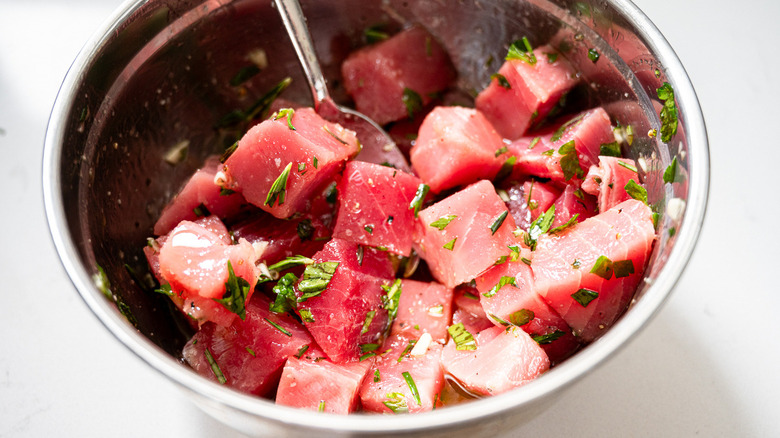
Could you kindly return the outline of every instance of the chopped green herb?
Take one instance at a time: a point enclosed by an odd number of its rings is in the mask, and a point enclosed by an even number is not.
[[[342,144],[347,145],[348,143],[344,140],[338,136],[327,127],[329,126],[323,125],[323,129],[336,140]],[[315,163],[316,161],[316,156],[315,158]],[[316,169],[316,164],[315,167]]]
[[[222,187],[220,190],[219,195],[222,196],[229,196],[235,193],[235,191],[233,190]]]
[[[623,167],[635,173],[638,173],[638,171],[636,167],[628,163],[621,160],[618,160],[618,164]]]
[[[311,323],[315,322],[315,319],[312,313],[309,309],[302,308],[298,310],[301,318],[304,323]]]
[[[360,333],[361,335],[367,333],[369,329],[371,323],[376,313],[375,309],[367,312],[362,328]]]
[[[386,294],[382,296],[383,308],[388,311],[388,321],[391,325],[397,314],[400,298],[402,291],[402,279],[397,279],[391,284],[380,286],[385,293]]]
[[[402,98],[402,100],[407,110],[408,117],[411,119],[418,112],[423,109],[423,102],[421,97],[418,93],[413,90],[408,88],[404,88]]]
[[[483,296],[488,297],[492,297],[502,288],[507,285],[515,286],[515,277],[511,276],[502,276],[497,284],[492,287],[489,291],[483,294]]]
[[[319,403],[318,410],[320,413],[324,412],[326,404],[325,400],[321,400]]]
[[[238,71],[238,72],[229,82],[231,86],[235,87],[245,82],[260,72],[260,69],[255,65],[251,65],[243,68]]]
[[[575,269],[579,269],[581,266],[581,261],[578,259],[576,259],[572,262],[571,266]]]
[[[363,353],[376,350],[379,348],[379,344],[373,343],[370,343],[366,344],[360,344],[359,346],[361,350],[362,354]]]
[[[664,82],[657,90],[658,98],[664,102],[664,105],[660,112],[661,125],[661,138],[663,142],[668,143],[677,132],[678,124],[678,110],[675,101],[673,88],[668,82]]]
[[[469,292],[464,292],[464,297],[475,300],[479,300],[479,298],[478,296],[473,294]]]
[[[533,138],[528,147],[528,149],[533,149],[536,145],[541,139],[541,137],[537,137],[539,136]]]
[[[376,383],[381,381],[381,377],[380,373],[378,369],[375,369],[374,374],[373,381]]]
[[[454,246],[457,240],[457,238],[455,238],[450,241],[444,244],[443,247],[443,248],[448,250],[453,251]]]
[[[173,291],[171,285],[166,283],[167,284],[163,284],[158,288],[154,289],[154,292],[163,294],[169,296],[173,296]]]
[[[310,219],[302,219],[298,224],[296,228],[297,233],[301,241],[306,241],[310,240],[315,230]]]
[[[298,279],[296,275],[292,273],[288,273],[281,277],[275,286],[273,286],[272,291],[276,294],[276,298],[274,302],[270,304],[269,310],[276,313],[286,313],[296,308],[296,298],[294,289],[294,285]]]
[[[386,395],[387,400],[382,403],[394,413],[401,413],[408,412],[408,408],[404,394],[397,392],[393,392]]]
[[[245,110],[235,110],[222,117],[215,125],[217,129],[230,127],[251,121],[259,116],[264,116],[267,112],[274,101],[291,83],[292,79],[288,77],[281,81],[268,92],[261,97]],[[233,151],[229,150],[220,158],[223,163]]]
[[[372,44],[383,41],[389,38],[389,34],[381,29],[385,26],[380,24],[366,28],[364,31],[364,35],[368,44]]]
[[[495,151],[495,157],[497,157],[504,153],[508,152],[508,148],[506,145]]]
[[[552,64],[556,62],[558,58],[558,53],[554,52],[545,52],[549,64]]]
[[[370,234],[374,233],[373,232],[373,226],[369,225],[365,225],[367,226],[364,226],[364,230]]]
[[[596,49],[592,48],[588,50],[588,58],[594,63],[595,63],[599,60],[600,56],[599,52]]]
[[[376,352],[367,352],[369,353],[362,354],[359,358],[359,362],[361,362],[372,357],[374,357],[377,355]]]
[[[590,290],[582,288],[570,296],[577,302],[584,307],[587,307],[590,302],[598,298],[599,294],[595,291]]]
[[[309,265],[315,262],[313,259],[300,255],[295,255],[287,258],[268,267],[269,270],[282,271],[298,266],[305,265]]]
[[[292,337],[292,333],[287,330],[276,323],[266,318],[263,319],[282,333],[287,336]]]
[[[324,262],[307,265],[302,278],[298,285],[298,289],[303,295],[297,300],[299,303],[320,295],[328,285],[340,262]]]
[[[249,282],[241,277],[236,277],[230,260],[227,261],[228,275],[228,279],[225,285],[226,292],[221,299],[215,299],[213,300],[221,304],[228,310],[238,315],[244,321],[246,317],[246,313],[245,304],[250,287]]]
[[[537,60],[530,43],[527,37],[524,37],[520,40],[516,41],[510,45],[508,52],[505,58],[507,60],[520,60],[530,65],[536,64]]]
[[[248,346],[244,348],[251,356],[256,357],[256,353],[249,347]]]
[[[491,79],[495,79],[500,86],[506,89],[511,89],[511,85],[507,79],[506,78],[506,77],[499,73],[494,73],[496,74],[491,75]]]
[[[318,159],[315,155],[312,159],[313,166],[316,170],[318,167]]]
[[[477,345],[473,336],[465,327],[461,322],[448,327],[448,331],[456,345],[456,350],[477,350]]]
[[[539,237],[548,232],[555,218],[555,205],[553,204],[545,213],[541,215],[534,221],[530,224],[528,233],[525,233],[524,238],[524,242],[532,251],[536,249],[536,245]]]
[[[504,210],[504,211],[499,214],[499,215],[495,217],[489,228],[491,231],[491,235],[494,235],[504,222],[508,214],[508,210]]]
[[[504,162],[494,178],[495,181],[500,181],[504,179],[509,176],[512,172],[513,168],[517,161],[517,156],[511,156]]]
[[[325,198],[327,203],[332,205],[336,203],[338,196],[337,184],[333,181],[326,189],[324,193]],[[316,156],[315,159],[316,162]],[[316,169],[316,163],[315,166]]]
[[[618,157],[622,156],[621,150],[618,142],[613,142],[611,143],[605,143],[600,145],[600,150],[599,155],[605,156],[609,156]]]
[[[408,386],[417,404],[421,406],[421,402],[419,393],[416,385],[410,373],[408,372],[402,372],[402,375]]]
[[[551,343],[559,338],[565,334],[565,331],[557,330],[549,334],[534,336],[533,339],[537,344],[542,345]]]
[[[579,213],[576,213],[575,215],[570,218],[567,222],[557,227],[553,228],[548,231],[549,234],[555,234],[565,230],[566,229],[576,224]]]
[[[227,380],[209,349],[207,347],[204,351],[204,354],[210,366],[212,371],[220,384],[226,384]]]
[[[641,201],[646,204],[648,203],[648,197],[646,189],[637,183],[631,178],[626,184],[624,188],[627,194],[634,199]]]
[[[552,156],[554,153],[555,152],[554,149],[548,149],[541,153],[541,155],[546,156]]]
[[[571,140],[563,145],[558,149],[558,153],[562,156],[560,160],[560,164],[564,174],[564,178],[568,181],[573,177],[584,178],[584,172],[581,167],[575,145],[575,141]]]
[[[603,255],[598,257],[590,271],[590,273],[594,274],[606,280],[608,280],[612,277],[613,273],[613,262],[607,257]]]
[[[674,237],[675,233],[676,235],[676,229],[674,227],[670,227],[668,231],[669,238]]]
[[[410,353],[414,346],[416,342],[416,340],[410,340],[405,348],[397,360],[398,363],[402,362],[403,358]]]
[[[418,187],[414,197],[410,203],[409,208],[414,211],[414,218],[418,217],[418,214],[421,208],[426,196],[431,188],[425,184],[420,184]]]
[[[585,115],[585,112],[579,115],[568,121],[559,127],[553,134],[550,140],[552,142],[556,142],[560,140],[565,132],[570,128],[581,122]]]
[[[524,263],[529,266],[531,265],[532,261],[530,259],[523,257],[519,259],[521,260],[520,261]]]
[[[617,261],[613,262],[613,266],[614,274],[616,278],[622,278],[627,277],[635,272],[634,268],[633,261],[629,259],[625,260]]]
[[[233,154],[238,147],[239,143],[237,140],[235,143],[234,143],[226,149],[220,157],[220,162],[223,163]]]
[[[429,226],[436,228],[440,230],[444,230],[449,223],[453,220],[457,218],[457,216],[452,214],[450,215],[443,216],[433,222],[430,223]]]
[[[210,215],[210,212],[205,205],[201,203],[193,209],[193,213],[198,217],[205,217]]]
[[[282,118],[286,118],[287,125],[290,130],[296,130],[292,123],[292,118],[294,114],[294,109],[290,108],[286,108],[278,111],[274,117],[274,120],[278,120]]]
[[[665,170],[663,176],[663,181],[666,183],[678,183],[684,181],[682,174],[678,172],[678,166],[677,157],[675,156],[669,166]]]
[[[526,309],[522,309],[516,312],[515,312],[510,315],[509,320],[512,324],[519,327],[529,323],[530,321],[534,319],[535,315],[533,311]]]
[[[264,204],[271,207],[278,201],[278,207],[284,204],[286,192],[286,187],[289,175],[292,168],[292,162],[290,162],[283,170],[278,178],[273,183],[268,193]]]
[[[299,163],[297,167],[299,173],[305,173],[306,165],[305,163]]]
[[[295,356],[296,358],[300,359],[303,355],[309,349],[310,345],[308,343],[300,348]]]

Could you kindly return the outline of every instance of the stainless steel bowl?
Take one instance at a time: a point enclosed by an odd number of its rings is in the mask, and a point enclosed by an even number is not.
[[[288,436],[423,434],[427,437],[491,435],[512,428],[537,413],[569,385],[591,371],[631,340],[659,309],[680,276],[695,246],[706,209],[709,167],[705,123],[693,88],[677,56],[652,23],[629,0],[465,0],[453,1],[375,0],[309,0],[303,6],[335,99],[346,100],[338,78],[338,66],[347,53],[361,43],[363,29],[372,25],[417,21],[429,29],[447,46],[460,73],[460,88],[467,91],[484,87],[502,59],[508,42],[527,35],[535,45],[550,41],[570,46],[566,55],[584,75],[581,97],[588,104],[605,106],[616,121],[633,128],[633,143],[627,153],[643,162],[650,200],[661,214],[659,235],[646,276],[629,310],[609,332],[573,357],[526,386],[506,394],[420,415],[336,417],[288,408],[242,394],[203,379],[177,359],[189,332],[163,296],[146,292],[131,278],[146,271],[141,250],[163,205],[207,155],[220,151],[235,132],[214,127],[225,114],[244,108],[285,75],[294,79],[284,98],[308,102],[309,93],[293,51],[270,0],[139,0],[126,3],[80,53],[65,79],[53,109],[46,135],[43,180],[47,217],[60,258],[79,293],[103,324],[135,354],[185,389],[206,412],[244,432],[259,435]],[[646,134],[660,125],[656,89],[665,81],[673,85],[680,112],[679,132],[668,145]],[[244,87],[232,87],[227,82],[248,63],[247,54],[264,52],[269,64]],[[675,156],[686,172],[686,183],[663,184],[660,174]],[[188,141],[187,158],[174,166],[162,160],[165,152]],[[602,55],[595,65],[586,55],[592,47]],[[101,269],[111,286],[99,281]]]

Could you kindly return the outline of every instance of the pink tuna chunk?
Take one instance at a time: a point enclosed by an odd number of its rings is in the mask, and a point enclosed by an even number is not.
[[[542,46],[533,51],[538,61],[532,65],[520,60],[507,60],[497,72],[508,82],[509,88],[497,77],[492,80],[489,86],[478,95],[475,102],[476,108],[483,112],[501,136],[512,140],[522,137],[532,124],[543,119],[558,102],[578,81],[574,68],[560,55],[554,62],[550,62],[547,53],[558,53],[549,46]]]
[[[215,174],[223,167],[216,156],[207,159],[203,167],[196,171],[176,196],[163,210],[154,226],[154,235],[165,235],[183,220],[195,221],[198,217],[197,209],[202,205],[212,214],[222,219],[229,218],[237,214],[247,202],[239,193],[222,194],[222,189],[214,183]]]
[[[270,265],[295,255],[303,255],[309,257],[321,249],[326,244],[324,240],[330,236],[330,231],[318,221],[309,219],[287,220],[281,220],[263,212],[262,214],[243,221],[233,226],[231,230],[235,239],[243,238],[254,245],[259,249],[258,260]]]
[[[435,342],[431,343],[422,355],[411,355],[409,338],[393,335],[386,340],[381,348],[374,364],[369,371],[360,391],[360,395],[363,407],[366,411],[387,413],[416,412],[431,411],[438,402],[444,381],[441,359],[442,346]],[[412,390],[412,382],[416,390],[418,398]],[[408,372],[409,380],[403,374]]]
[[[467,391],[476,395],[496,395],[524,385],[549,369],[550,362],[544,350],[525,332],[519,328],[513,326],[506,329],[502,327],[493,327],[473,335],[476,342],[476,350],[457,350],[454,340],[450,340],[442,352],[442,363],[446,372],[450,375]]]
[[[199,374],[213,381],[219,381],[218,372],[224,376],[224,384],[242,392],[262,396],[272,393],[276,387],[287,358],[298,353],[303,347],[313,344],[313,340],[306,330],[288,314],[277,314],[269,311],[270,300],[260,294],[248,304],[246,320],[237,319],[228,327],[221,327],[211,323],[204,324],[201,328],[184,347],[183,356],[186,362]],[[211,357],[212,361],[208,358],[206,350]]]
[[[510,154],[517,156],[517,161],[514,167],[516,173],[551,179],[555,183],[564,184],[574,181],[581,181],[592,164],[596,164],[601,144],[615,142],[608,114],[601,108],[595,108],[581,113],[569,119],[564,123],[556,128],[551,128],[539,133],[535,136],[523,137],[509,145]],[[575,165],[570,168],[571,174],[567,175],[561,165],[562,156],[561,148],[572,140],[579,166]]]
[[[564,225],[574,216],[578,215],[576,221],[581,222],[597,213],[597,205],[594,198],[591,195],[587,194],[571,185],[567,185],[566,188],[556,200],[554,204],[555,208],[555,218],[551,227],[554,228]]]
[[[504,160],[496,155],[504,145],[501,138],[482,114],[477,110],[461,107],[437,107],[428,114],[422,124],[415,144],[410,153],[412,167],[424,182],[430,186],[432,192],[437,193],[446,189],[475,182],[481,179],[494,179]]]
[[[440,282],[450,288],[469,281],[491,266],[501,257],[510,253],[508,245],[516,245],[517,241],[512,232],[515,228],[514,220],[509,216],[505,205],[495,192],[493,185],[488,181],[483,180],[464,189],[420,211],[417,231],[419,254],[427,263],[433,276]],[[430,225],[437,221],[446,221],[448,217],[452,219],[441,229]],[[495,232],[490,228],[495,226]]]
[[[338,262],[339,264],[327,286],[319,295],[309,298],[297,305],[302,316],[309,312],[309,316],[303,316],[304,323],[318,344],[333,362],[341,363],[357,359],[361,354],[360,345],[375,342],[383,332],[387,323],[387,311],[382,306],[382,297],[385,293],[382,287],[392,282],[393,272],[392,267],[385,253],[368,247],[363,248],[361,258],[358,252],[358,245],[339,239],[331,239],[323,249],[312,257],[316,263],[329,262]],[[299,300],[303,295],[301,291],[296,291]]]
[[[283,370],[276,397],[276,403],[292,407],[337,414],[348,414],[356,411],[358,407],[359,391],[368,370],[372,364],[371,360],[341,364],[336,364],[326,359],[314,360],[292,356],[288,358]]]
[[[650,254],[655,236],[651,210],[644,203],[632,199],[619,204],[611,209],[585,220],[561,234],[540,236],[532,265],[535,280],[534,288],[585,342],[592,341],[607,329],[625,309],[642,277],[645,264]],[[609,274],[609,280],[590,272],[600,255],[614,262],[631,263],[633,274],[624,268],[624,277]],[[594,292],[599,295],[590,302],[575,299],[572,295],[578,293],[582,288],[592,292],[581,292],[592,296]]]
[[[591,166],[586,178],[582,185],[582,190],[589,194],[598,196],[598,206],[600,211],[605,211],[626,200],[632,199],[625,189],[626,184],[631,180],[638,184],[639,178],[634,160],[625,158],[620,158],[608,156],[599,156],[599,166]]]
[[[228,262],[233,270],[235,276],[242,278],[248,283],[247,302],[252,295],[259,271],[255,268],[256,254],[252,245],[245,240],[241,240],[233,246],[225,228],[217,218],[212,218],[200,223],[183,221],[169,234],[159,253],[159,266],[162,283],[170,284],[173,294],[183,298],[182,310],[193,318],[201,322],[209,320],[224,326],[228,326],[236,315],[214,299],[222,299],[227,292],[225,284],[229,277]]]
[[[409,96],[419,96],[421,105],[425,105],[431,100],[430,96],[447,88],[455,80],[455,71],[446,53],[433,36],[423,29],[415,26],[399,33],[385,41],[353,52],[342,64],[341,69],[345,88],[355,101],[356,109],[381,125],[408,117]]]
[[[451,323],[453,290],[440,284],[432,282],[423,282],[405,279],[402,282],[402,286],[397,315],[392,326],[391,334],[399,334],[411,338],[417,338],[423,333],[429,333],[434,341],[444,344],[447,338],[447,328]]]
[[[415,219],[413,210],[409,206],[420,184],[420,178],[392,168],[376,164],[352,161],[347,164],[338,192],[340,205],[333,237],[364,245],[387,248],[388,251],[405,256],[410,256]]]
[[[287,117],[278,115],[251,128],[239,142],[238,147],[225,162],[226,187],[241,192],[247,201],[279,218],[286,218],[297,212],[303,212],[309,208],[310,198],[339,172],[347,160],[358,152],[359,146],[354,132],[346,130],[339,125],[325,121],[309,107],[295,110],[290,122],[295,129],[290,128]],[[272,187],[277,180],[283,182],[283,175],[289,164],[289,175],[285,183],[272,192]],[[270,192],[277,195],[275,199],[268,199]]]
[[[454,290],[453,304],[455,309],[453,313],[452,324],[463,323],[468,332],[477,333],[483,330],[494,326],[493,322],[487,318],[479,298],[480,293],[475,287],[468,285],[461,285]]]

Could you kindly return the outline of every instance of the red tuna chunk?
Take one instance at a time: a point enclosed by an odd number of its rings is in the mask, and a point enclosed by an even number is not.
[[[372,361],[355,362],[343,364],[336,364],[326,359],[308,359],[304,357],[300,358],[293,356],[288,359],[283,370],[276,397],[276,403],[288,406],[336,414],[348,414],[356,411],[359,405],[359,390]]]
[[[354,52],[344,61],[341,68],[345,88],[355,102],[356,109],[381,125],[407,117],[415,99],[420,99],[415,103],[425,105],[431,100],[431,96],[446,89],[455,80],[455,71],[446,53],[436,40],[425,30],[419,27],[412,27],[382,42]]]
[[[457,350],[455,342],[451,339],[442,351],[442,363],[446,372],[454,378],[463,389],[475,395],[493,395],[500,394],[525,384],[549,369],[550,362],[544,350],[525,332],[517,327],[512,326],[506,329],[502,327],[492,327],[472,336],[476,342],[476,350]]]
[[[550,46],[542,46],[533,51],[537,61],[533,66],[521,60],[507,60],[497,72],[508,82],[503,84],[498,77],[494,78],[488,87],[476,97],[476,108],[482,111],[503,137],[513,140],[522,136],[533,123],[543,119],[558,102],[578,81],[574,69],[562,56],[558,56],[554,62],[549,62],[548,53],[557,54]]]
[[[475,287],[468,285],[461,285],[454,290],[453,304],[455,309],[453,313],[452,322],[454,324],[461,323],[465,326],[466,330],[472,333],[477,333],[483,330],[494,326],[493,322],[488,319],[480,303],[479,292]]]
[[[420,211],[418,225],[418,238],[419,254],[427,263],[433,276],[440,282],[450,288],[469,281],[491,266],[501,257],[510,253],[508,246],[518,244],[512,232],[515,228],[514,220],[509,216],[504,202],[498,197],[492,184],[483,180],[464,189]]]
[[[650,254],[655,236],[651,210],[644,203],[631,199],[590,218],[559,234],[540,236],[533,260],[534,288],[584,341],[591,341],[605,331],[625,309],[642,277],[645,264]],[[614,269],[617,275],[605,270],[602,276],[591,273],[597,260],[603,256],[622,267]]]
[[[578,215],[576,221],[581,222],[597,213],[597,205],[594,198],[591,195],[584,193],[584,190],[580,190],[571,185],[567,185],[566,188],[556,200],[554,204],[555,208],[555,218],[551,226],[553,229],[566,224],[573,216]]]
[[[453,290],[434,282],[423,282],[404,279],[402,283],[397,316],[393,323],[391,334],[399,334],[409,338],[417,338],[423,333],[429,333],[434,341],[444,344],[447,338],[447,328],[450,324],[452,312],[452,304]]]
[[[200,321],[209,320],[224,326],[229,325],[236,315],[214,300],[223,298],[226,293],[226,283],[229,278],[228,262],[236,277],[242,278],[248,283],[247,302],[252,295],[258,274],[255,250],[251,244],[243,239],[233,246],[228,232],[218,219],[213,217],[200,223],[183,221],[169,234],[159,251],[159,268],[163,283],[170,284],[173,294],[183,298],[182,310],[193,318]]]
[[[579,348],[580,343],[566,323],[533,289],[533,274],[530,266],[521,261],[514,262],[510,261],[492,268],[476,279],[480,302],[486,314],[497,325],[513,324],[518,326],[535,338],[538,337],[540,345],[554,365],[567,358]],[[499,288],[502,279],[513,279],[513,283],[504,281],[505,285]]]
[[[548,129],[533,137],[524,137],[510,144],[509,148],[510,154],[517,156],[517,161],[514,167],[516,173],[552,179],[556,183],[565,184],[571,180],[578,181],[582,180],[590,166],[596,163],[602,144],[614,142],[614,138],[608,114],[601,108],[595,108],[581,113],[571,118],[557,128]],[[576,161],[571,160],[568,155],[563,155],[568,151],[562,147],[572,141],[574,142],[573,158],[576,154]],[[566,164],[565,169],[561,165]]]
[[[516,223],[518,227],[527,231],[532,221],[545,212],[556,200],[560,195],[560,190],[554,186],[546,183],[531,180],[521,183],[513,184],[506,190],[508,198],[507,207]]]
[[[420,184],[420,179],[407,173],[388,167],[376,164],[352,161],[347,164],[338,192],[340,204],[333,237],[364,245],[387,248],[388,251],[405,256],[410,256],[415,219],[413,210],[409,206]]]
[[[326,237],[330,237],[330,231],[318,221],[309,219],[283,220],[275,218],[263,212],[259,215],[243,221],[235,225],[231,228],[234,238],[238,239],[243,238],[254,245],[258,251],[258,260],[269,265],[295,255],[303,255],[309,257],[324,247]]]
[[[362,248],[362,256],[359,256],[357,244],[338,239],[331,239],[323,249],[312,257],[316,263],[329,262],[339,262],[338,266],[326,287],[319,295],[309,298],[298,304],[298,309],[306,326],[318,344],[332,361],[340,363],[356,359],[361,355],[360,344],[376,342],[387,326],[387,310],[382,308],[383,285],[391,283],[393,275],[393,269],[385,253],[368,247]],[[300,300],[303,295],[298,289],[297,295]]]
[[[481,179],[491,179],[495,177],[504,160],[498,157],[499,151],[505,144],[485,117],[477,110],[461,107],[437,107],[427,115],[422,124],[415,144],[410,153],[412,167],[424,182],[430,186],[432,192],[437,193],[446,189],[475,182]]]
[[[369,371],[360,391],[360,395],[363,407],[366,411],[387,413],[416,412],[431,411],[434,407],[434,403],[438,404],[444,381],[441,359],[442,346],[435,342],[431,342],[424,351],[411,349],[409,339],[402,336],[393,335],[387,339],[381,348],[374,364]],[[412,387],[416,389],[416,397]],[[408,379],[404,373],[408,373]]]
[[[308,210],[310,200],[325,183],[333,179],[334,175],[340,171],[347,160],[358,152],[359,146],[354,132],[345,129],[338,125],[325,121],[310,108],[300,108],[295,111],[291,118],[282,113],[251,128],[240,140],[237,148],[225,162],[225,187],[241,192],[246,200],[279,218],[286,218],[297,212]],[[281,184],[271,190],[277,180]],[[284,174],[288,175],[285,183]]]
[[[240,193],[221,194],[222,190],[214,181],[215,176],[222,166],[216,157],[208,158],[203,167],[195,172],[178,194],[163,210],[154,226],[154,235],[165,235],[183,220],[195,221],[198,217],[198,208],[202,205],[212,214],[222,219],[229,218],[239,212],[246,201]]]
[[[586,178],[582,185],[582,190],[589,194],[598,196],[598,206],[600,211],[605,211],[626,200],[632,199],[625,189],[626,184],[631,180],[638,184],[639,178],[635,161],[630,159],[607,156],[599,156],[599,166],[591,166]]]
[[[278,383],[287,358],[298,353],[304,346],[313,345],[313,340],[306,330],[288,314],[277,314],[269,311],[270,300],[260,294],[247,305],[246,320],[237,319],[228,328],[209,323],[204,324],[201,328],[185,346],[183,352],[183,357],[195,371],[212,381],[219,381],[218,372],[224,376],[224,384],[246,393],[263,396],[273,392]]]

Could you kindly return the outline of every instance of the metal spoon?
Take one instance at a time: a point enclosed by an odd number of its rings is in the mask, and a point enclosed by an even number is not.
[[[299,1],[295,0],[274,0],[304,70],[305,75],[312,90],[315,110],[322,117],[332,122],[338,123],[348,129],[355,131],[363,147],[355,160],[380,164],[388,163],[401,170],[412,173],[410,167],[401,151],[397,147],[392,139],[379,125],[363,114],[349,108],[338,105],[330,98],[325,79],[321,70]]]

